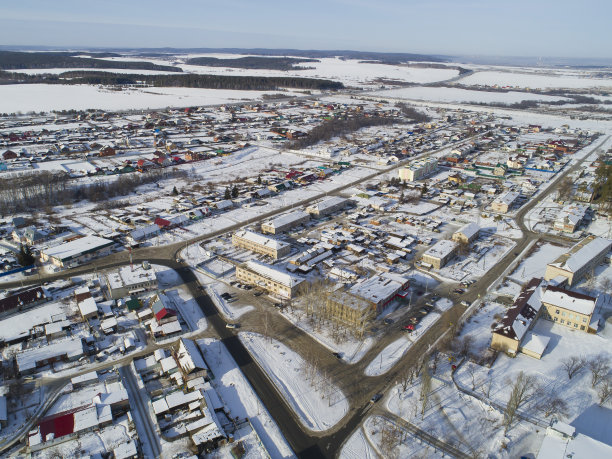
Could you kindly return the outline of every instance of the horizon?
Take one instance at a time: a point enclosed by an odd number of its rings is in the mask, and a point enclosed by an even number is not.
[[[454,56],[507,57],[562,59],[612,59],[612,48],[607,31],[606,19],[612,12],[612,4],[597,0],[589,0],[577,10],[569,1],[556,2],[546,1],[534,5],[524,0],[509,4],[476,0],[461,4],[447,0],[400,2],[396,0],[383,0],[374,6],[367,2],[350,0],[313,1],[309,8],[282,4],[274,0],[258,4],[236,0],[221,5],[190,0],[171,6],[157,0],[147,2],[137,1],[126,4],[113,0],[99,4],[85,4],[72,0],[51,4],[37,0],[25,4],[3,6],[0,21],[0,42],[6,46],[26,47],[39,45],[62,48],[259,48],[276,49],[281,42],[284,48],[307,50],[360,50],[365,52],[402,53]]]

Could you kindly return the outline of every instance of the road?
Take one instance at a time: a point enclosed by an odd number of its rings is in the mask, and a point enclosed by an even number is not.
[[[191,240],[160,247],[148,247],[134,251],[134,261],[147,260],[176,270],[204,313],[212,328],[224,344],[274,419],[298,457],[335,457],[339,452],[343,443],[362,422],[370,407],[369,399],[373,393],[384,392],[392,386],[402,370],[414,364],[430,350],[430,345],[446,332],[450,323],[456,323],[466,309],[457,303],[449,310],[412,346],[410,350],[387,374],[375,377],[365,377],[362,370],[384,346],[398,338],[401,333],[399,327],[391,328],[360,362],[354,365],[348,365],[338,361],[315,340],[303,332],[296,330],[282,334],[279,338],[291,343],[299,337],[326,356],[320,363],[334,384],[338,385],[350,401],[351,409],[342,421],[332,429],[323,433],[313,433],[304,428],[295,414],[267,376],[253,360],[234,332],[226,328],[226,323],[210,299],[198,288],[199,284],[190,268],[175,261],[176,253],[185,246],[200,240],[214,237],[253,222],[261,220],[298,205],[294,204],[259,217]],[[546,190],[521,208],[515,218],[524,235],[516,243],[516,247],[473,286],[462,298],[471,301],[483,296],[492,285],[528,246],[542,236],[527,230],[523,221],[525,215],[538,203],[554,192],[561,179],[568,174],[578,170],[586,159],[586,157],[560,173]],[[42,281],[69,277],[78,274],[125,265],[128,255],[122,252],[97,261],[89,265],[48,276],[43,276]],[[139,390],[122,368],[121,371],[130,393],[136,393],[134,400],[138,413],[147,413]],[[399,167],[395,165],[387,170],[379,171],[361,180],[365,181]],[[145,438],[154,437],[153,426],[149,425],[144,433]],[[20,286],[21,282],[0,284],[1,287]],[[335,194],[355,184],[351,183],[335,190]],[[27,284],[40,283],[39,278],[28,279]],[[320,198],[323,194],[300,203],[302,205]],[[150,419],[147,414],[143,419]]]
[[[143,394],[144,388],[140,389],[134,375],[129,366],[121,366],[118,370],[128,394],[130,402],[130,407],[138,412],[138,417],[134,416],[137,431],[142,444],[149,448],[154,457],[160,457],[162,451],[157,430],[151,419],[149,412],[148,403],[149,398],[148,394]]]

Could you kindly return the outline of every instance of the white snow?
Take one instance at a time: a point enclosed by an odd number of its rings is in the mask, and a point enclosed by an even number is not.
[[[298,416],[302,424],[307,428],[314,431],[324,431],[330,429],[342,419],[349,409],[349,403],[342,392],[322,375],[318,372],[310,379],[306,374],[308,365],[300,355],[278,341],[250,332],[242,332],[238,336],[262,368],[269,376]]]
[[[512,72],[490,71],[477,72],[462,79],[461,84],[469,85],[508,86],[514,86],[524,88],[582,88],[605,87],[612,87],[612,79],[604,79],[586,78],[563,76],[551,74],[518,73]]]

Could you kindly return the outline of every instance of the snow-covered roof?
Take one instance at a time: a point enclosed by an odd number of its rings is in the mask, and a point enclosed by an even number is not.
[[[203,396],[199,389],[191,392],[185,393],[181,391],[177,391],[172,393],[165,397],[167,404],[169,409],[188,404],[194,401],[200,400]]]
[[[265,236],[248,230],[240,230],[235,233],[235,236],[249,241],[256,244],[263,246],[270,247],[276,250],[280,250],[291,245],[288,243],[271,238]]]
[[[135,442],[133,440],[129,440],[128,442],[120,444],[120,445],[113,449],[115,459],[125,459],[135,457],[139,454],[138,453]]]
[[[357,283],[350,288],[349,292],[354,295],[361,297],[376,304],[387,301],[400,291],[407,281],[409,280],[401,278],[393,278],[388,275],[385,274],[381,275],[377,275],[361,282]]]
[[[574,438],[566,439],[557,436],[547,435],[541,445],[537,457],[537,459],[596,458],[612,457],[612,446],[582,434],[577,434]]]
[[[501,204],[505,204],[509,206],[518,198],[519,194],[518,192],[517,192],[510,191],[498,197],[495,201],[496,202]]]
[[[38,362],[43,361],[48,359],[65,355],[70,359],[80,356],[84,353],[83,345],[81,339],[77,337],[49,343],[43,346],[26,350],[16,355],[16,361],[20,372],[26,371],[36,368]]]
[[[53,319],[63,314],[63,309],[61,304],[53,302],[38,307],[0,321],[0,339],[9,342],[29,335],[31,329],[36,326],[45,325],[54,321]]]
[[[279,216],[266,222],[263,224],[272,228],[278,228],[283,227],[297,221],[304,219],[309,219],[311,215],[304,211],[298,210],[293,212]]]
[[[544,303],[570,310],[585,315],[591,315],[594,311],[597,299],[593,297],[564,289],[559,287],[549,286],[544,293],[541,300]]]
[[[528,332],[521,346],[523,350],[524,349],[532,352],[540,356],[543,354],[550,340],[550,336],[539,335],[532,332]]]
[[[180,367],[183,371],[188,374],[195,370],[207,370],[208,368],[197,346],[193,340],[180,338],[177,356]]]
[[[423,255],[425,255],[437,258],[443,259],[455,250],[457,246],[457,242],[450,240],[440,240],[433,246],[426,251]]]
[[[159,232],[159,226],[153,224],[152,224],[136,229],[130,232],[130,236],[133,240],[137,241],[145,238]]]
[[[321,212],[333,207],[345,204],[349,200],[336,196],[331,197],[327,198],[320,202],[307,207],[307,210]]]
[[[508,310],[498,325],[494,328],[493,332],[516,340],[521,341],[529,329],[532,322],[536,317],[541,306],[542,286],[542,280],[534,277],[521,292],[515,301],[513,306]]]
[[[110,288],[115,289],[121,288],[125,286],[129,286],[144,283],[156,282],[156,274],[154,269],[145,269],[140,265],[135,265],[133,266],[123,266],[116,272],[111,272],[107,274],[107,278]]]
[[[301,283],[304,279],[284,271],[281,271],[275,267],[253,260],[246,261],[246,267],[250,270],[262,276],[266,277],[287,287],[292,288]]]
[[[550,264],[570,272],[574,272],[579,271],[582,267],[588,263],[594,258],[601,254],[609,251],[612,245],[612,241],[600,237],[595,238],[588,238],[573,246],[568,253],[561,256],[554,262]]]
[[[80,311],[82,316],[84,317],[91,314],[97,314],[98,310],[96,302],[92,296],[83,300],[78,303],[78,307]]]
[[[465,225],[456,232],[456,233],[460,233],[467,237],[468,239],[472,237],[477,234],[480,230],[480,229],[479,225],[473,222],[472,222]]]
[[[103,248],[113,245],[113,241],[96,236],[89,235],[57,246],[44,249],[43,252],[48,256],[62,261],[72,259],[84,254],[90,253]]]

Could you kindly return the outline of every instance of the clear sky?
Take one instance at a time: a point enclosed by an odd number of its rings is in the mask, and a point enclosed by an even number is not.
[[[284,0],[165,0],[23,0],[17,1],[3,0],[0,4],[0,45],[40,45],[74,47],[207,47],[333,49],[461,55],[612,58],[612,33],[609,28],[612,15],[612,0]]]

